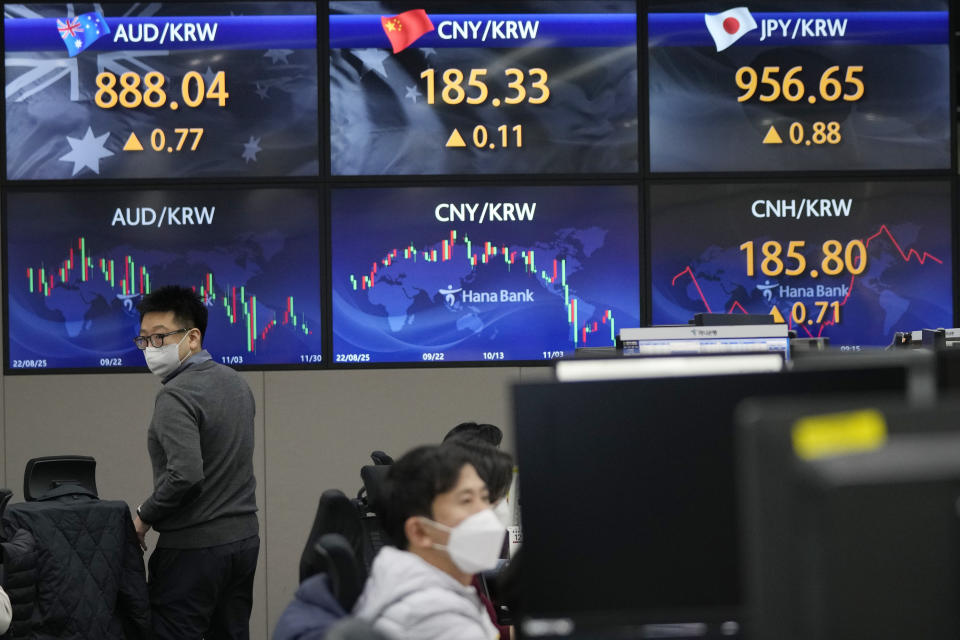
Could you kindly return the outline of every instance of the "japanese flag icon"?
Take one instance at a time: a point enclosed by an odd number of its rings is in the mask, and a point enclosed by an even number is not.
[[[715,43],[717,52],[723,51],[734,43],[747,33],[757,28],[756,22],[746,7],[738,7],[716,14],[705,14],[705,23]]]

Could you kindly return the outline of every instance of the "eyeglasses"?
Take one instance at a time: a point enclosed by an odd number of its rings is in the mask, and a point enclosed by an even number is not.
[[[187,332],[191,330],[186,328],[164,333],[152,334],[148,336],[139,336],[134,338],[133,340],[138,349],[145,350],[148,346],[152,346],[155,348],[159,348],[163,346],[165,338],[169,336]]]

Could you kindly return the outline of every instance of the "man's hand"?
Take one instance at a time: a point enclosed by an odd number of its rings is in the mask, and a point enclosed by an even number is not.
[[[150,530],[151,526],[140,519],[139,515],[134,515],[134,524],[140,546],[143,551],[147,551],[147,546],[145,542],[145,535]]]

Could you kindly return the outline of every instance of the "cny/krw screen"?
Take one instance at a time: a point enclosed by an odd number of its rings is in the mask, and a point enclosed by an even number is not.
[[[948,181],[878,182],[653,185],[650,192],[651,304],[653,324],[685,322],[698,312],[772,314],[788,323],[802,337],[829,337],[832,346],[848,347],[890,345],[894,332],[952,325],[951,187]]]
[[[636,3],[619,0],[568,1],[523,0],[515,2],[433,2],[413,5],[391,2],[342,1],[330,2],[330,85],[331,171],[333,175],[629,173],[639,168],[637,41]]]
[[[613,346],[618,328],[639,325],[639,191],[633,186],[517,187],[342,189],[333,191],[331,208],[333,320],[333,363],[354,363],[543,360],[564,356],[581,346]]]
[[[319,170],[316,11],[314,3],[283,2],[180,3],[4,4],[7,177],[13,180],[125,178],[256,177],[318,176]]]
[[[193,288],[209,307],[209,324],[203,345],[217,361],[238,366],[317,364],[321,358],[319,197],[315,190],[291,189],[226,190],[8,192],[5,229],[7,370],[92,369],[145,366],[143,356],[132,342],[139,331],[137,305],[144,294],[170,283]],[[281,209],[284,216],[271,215]]]
[[[649,124],[651,172],[676,172],[908,170],[948,170],[951,162],[950,31],[946,0],[866,0],[759,1],[731,9],[708,2],[654,0],[649,8]]]

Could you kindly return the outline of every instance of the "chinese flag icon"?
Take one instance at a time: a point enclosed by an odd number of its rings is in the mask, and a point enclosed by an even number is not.
[[[382,26],[393,48],[393,53],[395,54],[407,48],[425,33],[434,30],[432,23],[424,10],[420,9],[414,9],[391,17],[385,16],[381,17]]]

